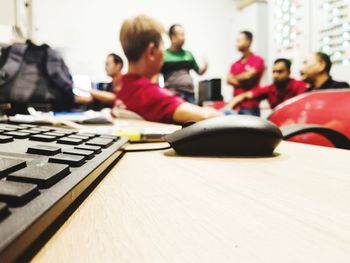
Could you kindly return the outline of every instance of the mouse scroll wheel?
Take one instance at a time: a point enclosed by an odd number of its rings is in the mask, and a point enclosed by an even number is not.
[[[196,123],[195,121],[190,121],[188,122],[187,122],[183,124],[182,123],[182,128],[185,128],[192,125]]]

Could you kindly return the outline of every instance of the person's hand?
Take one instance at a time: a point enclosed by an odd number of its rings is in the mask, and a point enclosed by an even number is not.
[[[216,117],[224,115],[223,114],[222,112],[215,109],[211,107],[202,107],[205,111],[208,116]]]
[[[118,99],[117,99],[114,104],[114,108],[119,109],[126,109],[126,107],[122,100]]]
[[[199,68],[197,73],[200,75],[202,75],[207,71],[208,67],[208,63],[206,59],[204,61],[204,65],[200,68]]]
[[[244,101],[245,97],[244,93],[239,95],[238,95],[233,98],[224,108],[228,109],[232,109],[239,105],[240,103]]]
[[[208,62],[206,58],[204,61],[203,69],[204,73],[207,71],[208,67]]]
[[[117,99],[115,102],[113,107],[111,111],[111,115],[115,118],[119,118],[120,116],[120,111],[118,110],[125,110],[126,108],[125,104],[121,101],[123,100]]]

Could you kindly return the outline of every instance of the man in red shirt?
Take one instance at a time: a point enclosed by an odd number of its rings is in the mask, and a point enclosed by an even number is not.
[[[190,121],[197,121],[222,115],[222,113],[214,109],[201,107],[191,104],[172,94],[167,90],[160,87],[157,83],[153,83],[152,80],[160,71],[163,64],[163,48],[162,33],[164,33],[164,28],[158,21],[143,15],[124,21],[120,33],[120,39],[122,47],[129,63],[128,73],[122,77],[122,87],[117,96],[117,101],[123,104],[127,110],[133,111],[137,113],[147,120],[151,121],[171,123],[171,122],[182,123]]]
[[[263,74],[264,70],[264,60],[259,56],[251,52],[250,48],[253,40],[253,36],[251,32],[247,31],[243,31],[238,35],[237,42],[237,48],[242,54],[242,58],[232,64],[227,80],[227,83],[234,87],[234,97],[245,92],[253,89],[259,86],[260,80]],[[253,99],[248,101],[245,101],[240,105],[239,114],[246,114],[251,115],[260,116],[259,104],[258,100]]]
[[[267,99],[271,107],[274,108],[281,103],[286,100],[305,92],[307,89],[307,84],[302,81],[300,81],[290,78],[291,61],[282,58],[275,60],[273,68],[273,83],[267,86],[263,87],[259,87],[255,88],[250,91],[242,93],[234,98],[227,106],[228,108],[232,108],[244,102],[250,100],[255,99],[259,101],[262,99]]]

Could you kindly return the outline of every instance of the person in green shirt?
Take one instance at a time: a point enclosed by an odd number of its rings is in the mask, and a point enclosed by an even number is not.
[[[187,101],[193,103],[195,102],[194,93],[194,87],[193,80],[190,74],[190,70],[195,70],[199,75],[203,75],[206,71],[209,66],[206,62],[203,67],[199,67],[194,57],[190,51],[183,49],[183,46],[185,42],[185,35],[183,27],[179,24],[175,24],[170,27],[169,31],[169,35],[171,42],[171,46],[165,51],[164,62],[163,66],[161,71],[164,77],[165,87],[171,91],[175,94],[181,97]]]

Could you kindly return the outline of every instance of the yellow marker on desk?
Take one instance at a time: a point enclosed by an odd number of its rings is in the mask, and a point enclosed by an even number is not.
[[[172,133],[172,131],[161,131],[156,129],[132,128],[120,128],[113,132],[113,134],[122,137],[127,138],[132,142],[161,142],[165,141],[164,137],[168,134]]]

